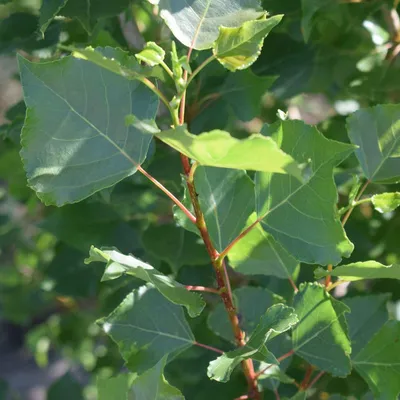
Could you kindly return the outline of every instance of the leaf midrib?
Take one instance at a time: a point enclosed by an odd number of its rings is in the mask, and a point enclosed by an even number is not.
[[[39,81],[43,84],[43,86],[60,99],[69,107],[71,111],[75,114],[93,129],[102,137],[115,147],[123,156],[137,168],[140,164],[135,162],[128,154],[109,137],[105,134],[85,117],[81,114],[70,104],[68,100],[63,97],[52,88],[48,85],[38,76],[31,70],[28,71]]]

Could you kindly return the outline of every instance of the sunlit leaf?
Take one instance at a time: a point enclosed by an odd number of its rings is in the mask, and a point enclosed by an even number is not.
[[[379,194],[372,196],[371,200],[373,205],[376,210],[382,213],[390,212],[395,210],[396,208],[400,206],[400,192],[394,192],[392,193],[385,193]]]
[[[246,139],[240,140],[233,137],[227,132],[216,130],[198,135],[193,135],[188,132],[185,126],[180,126],[177,128],[157,133],[157,137],[165,143],[191,158],[206,166],[273,172],[284,174],[292,174],[298,179],[302,180],[302,170],[292,157],[284,153],[271,138],[268,138],[259,134],[255,134]]]
[[[353,281],[365,279],[379,279],[383,278],[396,279],[400,279],[400,265],[396,264],[387,266],[373,260],[371,261],[353,263],[346,265],[341,265],[335,268],[330,272],[319,267],[315,272],[316,280],[329,275],[339,277],[344,280],[349,281]]]
[[[192,47],[197,50],[211,48],[219,33],[219,26],[230,27],[238,27],[247,21],[256,19],[262,16],[264,13],[261,7],[259,0],[232,0],[228,1],[206,0],[189,0],[184,4],[171,0],[159,0],[160,14],[176,38],[188,47]]]
[[[265,38],[269,33],[282,19],[282,15],[278,15],[267,19],[265,14],[262,19],[245,22],[240,28],[230,28],[221,26],[219,35],[213,47],[213,52],[221,64],[228,69],[233,71],[247,68],[256,61],[260,53]]]
[[[269,340],[290,329],[299,321],[293,309],[282,304],[276,304],[268,309],[261,319],[259,323],[247,342],[246,345],[235,350],[225,353],[210,363],[207,373],[210,378],[222,382],[227,382],[233,370],[241,361],[252,358],[258,361],[263,361],[276,364],[280,363],[275,358],[273,354],[269,352],[265,345]]]
[[[156,270],[148,264],[130,255],[128,256],[122,254],[116,250],[98,249],[92,246],[90,253],[90,257],[85,260],[85,263],[98,262],[102,262],[107,264],[102,280],[104,281],[116,279],[125,274],[130,275],[149,283],[153,284],[160,293],[173,303],[185,306],[192,317],[199,315],[202,311],[205,305],[200,295],[196,293],[188,291],[185,287],[172,279]]]
[[[142,51],[136,54],[135,57],[139,60],[144,62],[150,66],[155,66],[160,64],[164,60],[165,56],[165,51],[155,43],[153,42],[147,42],[145,46]]]

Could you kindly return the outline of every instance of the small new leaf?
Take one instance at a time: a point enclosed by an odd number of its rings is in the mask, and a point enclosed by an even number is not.
[[[270,18],[265,14],[261,19],[245,22],[240,28],[230,28],[221,26],[219,35],[214,45],[213,52],[217,59],[223,66],[231,71],[241,70],[247,68],[255,62],[260,54],[263,44],[265,38],[269,33],[281,20],[284,15],[277,15]]]
[[[102,280],[104,281],[116,279],[124,274],[131,275],[146,282],[153,284],[158,291],[170,301],[176,304],[182,305],[186,307],[190,316],[193,317],[198,316],[202,311],[205,305],[200,295],[189,291],[182,285],[165,275],[156,270],[148,264],[130,255],[128,256],[122,254],[116,250],[98,249],[92,246],[90,250],[90,257],[85,260],[85,263],[98,262],[102,262],[107,264]]]
[[[268,341],[282,333],[292,328],[298,321],[297,317],[293,309],[282,304],[276,304],[268,309],[266,313],[262,316],[258,325],[250,337],[245,346],[229,352],[225,353],[210,363],[207,372],[208,376],[212,379],[222,382],[227,382],[234,368],[242,361],[251,358],[261,362],[267,362],[271,364],[279,364],[273,354],[269,352],[265,345]]]
[[[381,213],[385,213],[393,211],[398,207],[400,206],[400,192],[394,192],[392,193],[385,193],[379,194],[372,196],[371,200],[373,205],[375,209]]]
[[[164,61],[165,55],[165,51],[159,46],[156,43],[152,42],[147,42],[145,46],[141,52],[135,55],[136,58],[152,67],[158,65],[162,62]]]
[[[337,277],[347,281],[354,281],[366,279],[380,279],[384,278],[393,279],[400,279],[400,265],[396,264],[387,266],[373,260],[371,261],[353,263],[346,265],[341,265],[335,268],[330,272],[322,268],[318,268],[314,271],[316,280],[329,275]]]

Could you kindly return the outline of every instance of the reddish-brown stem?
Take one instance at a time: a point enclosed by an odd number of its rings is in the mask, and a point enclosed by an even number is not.
[[[360,190],[353,202],[354,203],[355,203],[360,200],[361,197],[366,189],[370,183],[370,180],[367,180],[363,186]],[[343,228],[344,227],[353,211],[355,207],[351,207],[346,213],[343,218],[341,223],[342,223]],[[325,279],[325,287],[328,287],[331,283],[331,277],[329,274]],[[330,273],[333,269],[333,265],[329,264],[327,268],[327,269]]]
[[[186,178],[188,191],[193,207],[196,221],[196,225],[199,231],[211,260],[216,276],[218,290],[228,315],[236,341],[238,346],[245,346],[244,334],[239,325],[239,319],[237,315],[230,290],[230,285],[226,279],[229,278],[225,272],[226,268],[223,258],[219,259],[219,254],[212,243],[198,199],[193,179],[191,175],[191,167],[189,159],[185,155],[181,154],[181,159]],[[260,394],[258,390],[257,383],[252,360],[249,359],[242,362],[242,367],[249,386],[249,398],[260,400]],[[186,95],[186,89],[182,94],[179,112],[179,125],[183,125],[185,121]],[[189,62],[198,33],[196,30],[192,44],[189,49],[187,56]],[[188,73],[185,69],[183,77],[184,81],[188,82]]]
[[[211,346],[197,342],[194,342],[193,344],[199,347],[201,347],[208,350],[221,354],[225,353],[221,350]]]
[[[188,209],[166,188],[157,180],[151,175],[147,172],[139,165],[138,164],[137,169],[140,173],[141,173],[147,178],[157,187],[165,193],[178,207],[182,210],[192,223],[196,224],[196,219]]]
[[[300,385],[301,389],[306,389],[309,385],[310,380],[313,372],[314,371],[314,367],[310,365],[309,365],[307,369],[303,380]]]
[[[254,222],[239,234],[220,254],[219,257],[222,261],[234,246],[237,243],[244,237],[253,229],[256,227],[256,226],[263,218],[260,217]]]
[[[293,355],[294,354],[294,350],[290,350],[289,352],[283,355],[277,359],[280,362]],[[270,364],[265,368],[257,373],[256,376],[257,378],[263,374],[270,368],[275,364]]]
[[[274,392],[276,400],[280,400],[280,396],[277,389],[274,389]]]
[[[192,286],[188,285],[187,287],[186,285],[186,289],[190,291],[199,291],[212,293],[219,294],[219,290],[214,288],[207,287],[201,286]]]
[[[245,400],[249,399],[249,396],[247,395],[243,395],[239,397],[233,400]]]
[[[316,384],[317,382],[325,373],[326,372],[323,371],[319,372],[316,376],[310,383],[311,384],[309,384],[307,389],[310,388]]]

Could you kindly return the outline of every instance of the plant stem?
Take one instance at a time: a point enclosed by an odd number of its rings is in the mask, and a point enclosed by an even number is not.
[[[313,371],[314,371],[314,367],[310,365],[309,365],[306,371],[305,376],[303,380],[300,385],[301,389],[305,390],[306,388],[307,390]]]
[[[210,63],[216,59],[217,58],[213,55],[209,57],[194,70],[187,81],[186,88],[187,88],[196,76]]]
[[[225,352],[221,350],[211,346],[197,342],[194,342],[193,344],[199,347],[205,348],[206,349],[217,353],[222,354]]]
[[[193,286],[187,285],[186,288],[187,290],[192,291],[196,291],[207,292],[212,293],[219,294],[219,290],[214,288],[207,287],[201,286]]]
[[[170,77],[174,80],[174,75],[172,71],[167,64],[163,61],[161,61],[160,64]]]
[[[219,258],[219,254],[212,243],[201,208],[199,203],[191,169],[190,161],[185,155],[181,154],[181,159],[186,178],[188,192],[194,209],[196,224],[204,243],[215,271],[218,290],[229,318],[237,345],[241,347],[245,345],[244,334],[239,325],[239,319],[233,302],[229,279],[226,272],[226,267],[223,259]],[[241,363],[244,374],[248,383],[249,391],[249,398],[257,400],[261,399],[257,384],[257,378],[254,371],[253,361],[249,358]],[[174,117],[174,124],[184,125],[185,119],[186,97],[186,89],[182,95],[179,112],[179,117],[177,121]],[[187,57],[189,63],[193,48],[193,44],[189,49]],[[185,69],[183,79],[188,83],[188,73]],[[196,38],[196,34],[193,43],[194,45]]]
[[[147,178],[156,186],[166,194],[178,207],[182,210],[192,223],[196,224],[196,219],[192,214],[170,191],[151,175],[147,172],[139,165],[137,165],[137,170],[141,173]]]
[[[280,362],[293,355],[294,354],[294,350],[290,350],[289,352],[283,355],[277,359]],[[270,368],[275,364],[271,364],[266,367],[266,368],[262,370],[255,374],[257,378],[263,374]]]
[[[276,400],[280,400],[280,397],[277,389],[274,389],[274,392]]]
[[[370,180],[367,180],[360,190],[358,194],[354,200],[351,206],[344,216],[341,223],[342,223],[343,228],[344,227],[353,211],[355,207],[358,203],[362,195],[370,183]],[[325,279],[325,286],[326,288],[330,286],[331,282],[331,277],[329,274]],[[330,273],[333,269],[333,265],[329,264],[327,268],[327,269]]]
[[[308,386],[308,388],[306,389],[308,389],[315,385],[317,382],[325,373],[326,372],[323,371],[319,372],[317,376],[312,380]]]

